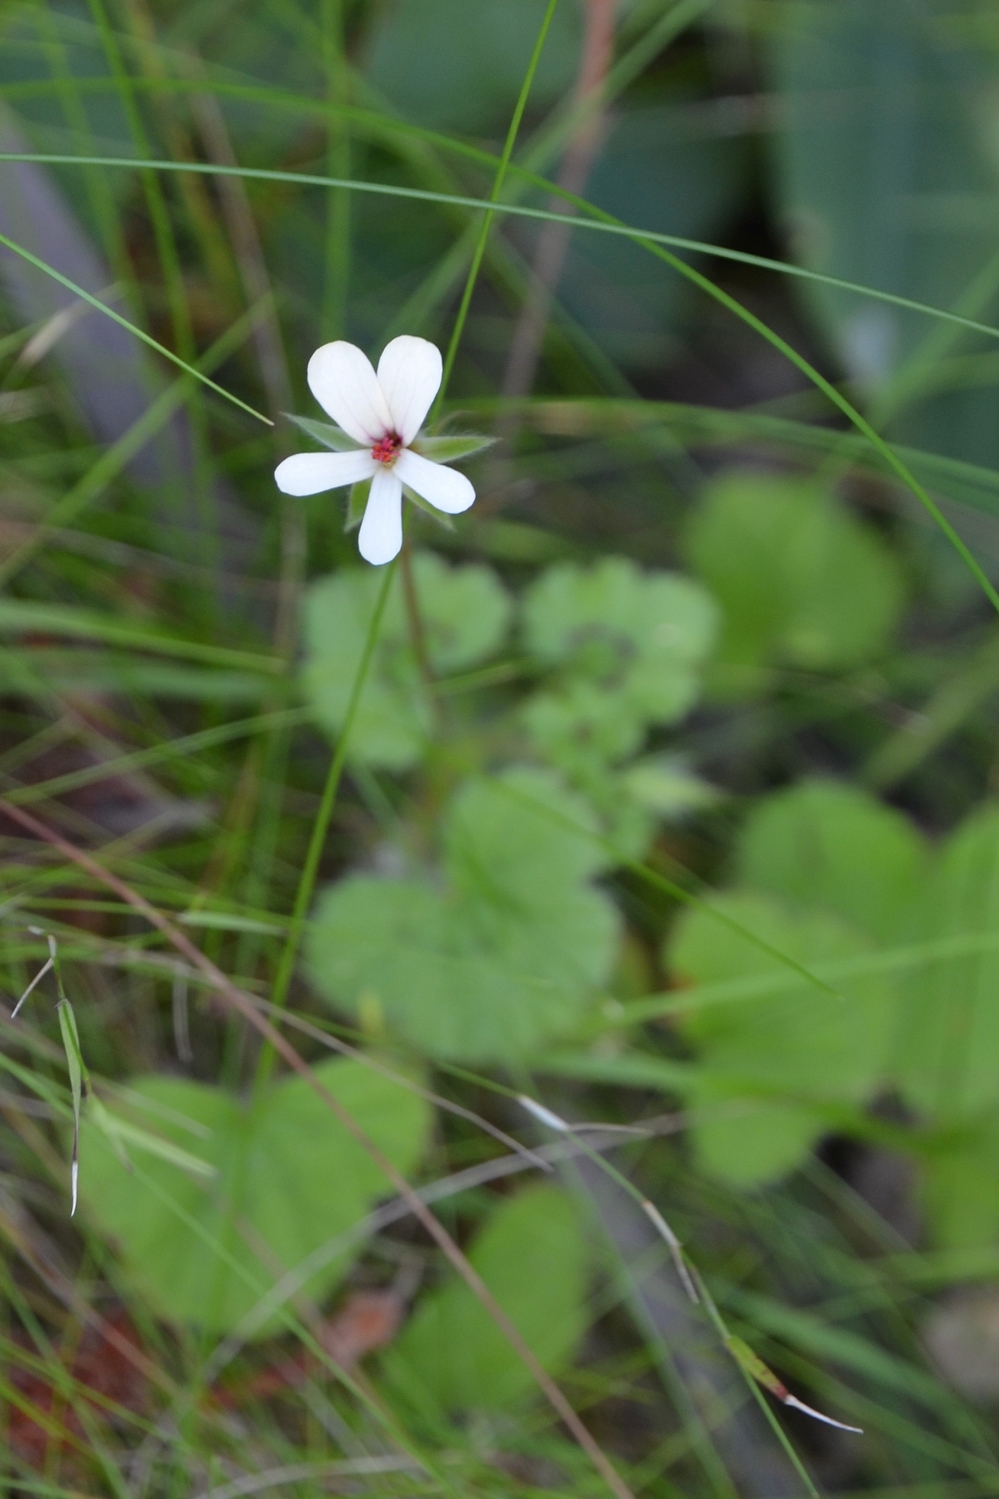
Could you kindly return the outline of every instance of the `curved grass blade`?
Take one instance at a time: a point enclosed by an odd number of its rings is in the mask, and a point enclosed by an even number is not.
[[[549,0],[512,116],[501,156],[496,168],[488,206],[485,212],[467,275],[465,285],[444,362],[442,381],[431,414],[431,420],[440,407],[448,386],[455,358],[495,214],[495,206],[499,199],[534,78],[558,0]]]
[[[111,615],[70,606],[10,598],[0,598],[0,632],[23,633],[39,630],[79,638],[98,640],[111,645],[129,646],[152,653],[281,676],[287,672],[287,663],[281,658],[236,650],[135,628]]]
[[[90,1095],[89,1077],[83,1060],[77,1025],[72,1007],[62,988],[61,979],[58,975],[55,938],[49,936],[49,942],[60,991],[60,998],[56,1008],[70,1081],[73,1116],[73,1135],[71,1169],[71,1216],[75,1216],[78,1200],[79,1154],[79,1131],[82,1100]]]
[[[788,1436],[761,1395],[757,1385],[761,1375],[755,1367],[751,1369],[744,1355],[740,1356],[742,1348],[772,1382],[765,1386],[782,1399],[811,1415],[819,1415],[792,1397],[769,1370],[740,1339],[733,1338],[696,1266],[686,1260],[681,1243],[660,1212],[629,1178],[590,1146],[572,1126],[525,1094],[516,1094],[501,1085],[488,1083],[493,1089],[511,1097],[536,1118],[567,1138],[600,1170],[636,1201],[665,1243],[687,1294],[694,1303],[703,1307],[722,1344],[732,1356],[761,1407],[780,1444],[806,1487],[810,1499],[820,1499],[818,1491]],[[741,1345],[737,1352],[732,1343]]]
[[[742,1338],[729,1334],[725,1340],[725,1346],[738,1364],[748,1375],[785,1405],[796,1409],[818,1421],[840,1430],[863,1435],[862,1429],[836,1420],[810,1407],[788,1391],[784,1384]]]
[[[274,422],[167,348],[150,335],[58,271],[42,259],[1,233],[0,244],[58,282],[94,308],[117,323],[189,375],[264,424],[273,427]],[[101,164],[101,158],[93,158],[89,164]],[[140,166],[144,163],[130,163]]]
[[[169,420],[194,387],[190,378],[182,375],[157,396],[142,415],[106,450],[80,479],[52,508],[33,533],[0,564],[0,588],[27,562],[57,529],[66,526],[77,517],[126,466],[132,458]],[[259,303],[237,319],[195,362],[195,368],[203,373],[220,365],[237,349],[254,327],[264,308]]]
[[[595,217],[603,212],[590,202],[511,162],[507,169],[510,177],[518,176],[528,185],[563,199],[590,217],[571,219],[571,228],[604,233],[743,264],[842,290],[938,319],[993,338],[999,338],[999,327],[921,301],[786,262],[701,241],[625,225],[611,216]],[[0,153],[0,161],[166,171],[236,176],[248,179],[333,188],[409,199],[548,222],[565,223],[566,215],[526,205],[414,187],[265,168],[227,166],[213,163],[40,153]],[[497,166],[498,158],[431,132],[415,132],[440,145],[472,157],[482,165]],[[182,361],[98,301],[97,306],[177,364]],[[228,399],[242,405],[234,395],[213,386]],[[62,280],[52,269],[39,262],[39,268]],[[253,415],[266,422],[261,414],[246,406]],[[63,281],[71,290],[79,291],[72,283]],[[383,117],[373,116],[385,125]]]
[[[228,168],[207,164],[138,161],[128,158],[82,158],[5,154],[0,160],[30,160],[137,168],[198,171],[242,175],[263,180],[295,181],[305,184],[341,188],[511,214],[619,235],[650,251],[749,326],[783,355],[846,416],[923,506],[965,564],[998,615],[999,594],[959,534],[916,478],[849,400],[806,359],[758,317],[696,269],[671,252],[666,246],[713,254],[713,247],[663,234],[638,230],[622,224],[574,195],[561,192],[562,198],[596,218],[571,217],[544,210],[421,189],[261,169]],[[874,298],[960,322],[992,337],[999,337],[999,329],[884,293],[851,286]],[[82,292],[42,262],[0,235],[0,240],[83,296]],[[86,298],[144,339],[159,348],[155,341],[90,296]],[[799,268],[792,269],[813,279],[830,280]],[[779,262],[772,262],[770,268],[790,270]],[[162,351],[191,372],[175,355]],[[247,406],[249,413],[269,421]],[[226,396],[241,406],[238,397]]]
[[[282,728],[294,727],[312,720],[312,709],[300,708],[279,711],[219,725],[142,749],[41,782],[14,788],[6,794],[13,804],[26,805],[111,777],[173,760],[179,756],[185,758],[220,744]],[[41,977],[40,973],[19,1001],[18,1007]]]

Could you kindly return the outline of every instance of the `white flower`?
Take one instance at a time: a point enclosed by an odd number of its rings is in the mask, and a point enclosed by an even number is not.
[[[393,339],[383,350],[376,373],[363,351],[348,342],[336,341],[322,346],[311,356],[307,372],[308,384],[317,401],[350,438],[362,446],[352,451],[297,454],[282,461],[274,472],[277,485],[286,495],[305,496],[370,479],[371,490],[359,532],[359,551],[367,561],[378,566],[395,558],[402,545],[402,493],[404,484],[439,510],[453,515],[469,508],[475,499],[474,487],[464,475],[418,454],[412,447],[442,380],[442,361],[438,347],[421,338],[405,335]]]

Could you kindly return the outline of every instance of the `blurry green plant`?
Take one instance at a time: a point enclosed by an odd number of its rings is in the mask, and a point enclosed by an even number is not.
[[[858,789],[830,781],[811,781],[758,802],[733,850],[734,888],[681,917],[666,943],[665,962],[677,979],[691,985],[688,1011],[677,1014],[680,1029],[695,1045],[705,1067],[693,1091],[699,1101],[755,1100],[745,1113],[695,1127],[696,1144],[709,1168],[746,1185],[769,1181],[799,1166],[818,1137],[846,1119],[842,1109],[897,1097],[915,1123],[909,1146],[921,1168],[923,1199],[934,1241],[950,1249],[993,1244],[999,1229],[994,1157],[999,1111],[999,1028],[993,999],[998,972],[999,810],[980,808],[934,852],[906,818]],[[788,960],[801,965],[801,977],[788,972]]]
[[[570,1360],[589,1323],[586,1306],[591,1256],[578,1206],[569,1194],[551,1186],[539,1185],[522,1190],[492,1211],[469,1249],[470,1262],[548,1371],[558,1370]],[[453,1278],[425,1297],[403,1333],[383,1360],[383,1376],[407,1401],[438,1424],[455,1410],[499,1411],[521,1404],[534,1385],[530,1374],[466,1284]]]
[[[715,661],[718,690],[737,696],[758,690],[757,677],[767,667],[780,664],[818,671],[850,668],[883,654],[904,605],[905,589],[898,560],[887,544],[818,482],[774,474],[763,476],[732,471],[706,486],[687,526],[687,548],[691,563],[722,605],[725,624]]]
[[[932,529],[920,540],[901,509],[869,525],[846,496],[893,505],[910,468],[939,529],[953,500],[974,508],[986,542],[995,508],[995,29],[986,4],[726,7],[645,0],[616,6],[599,129],[577,135],[573,87],[596,54],[571,0],[435,0],[230,8],[127,0],[27,0],[0,13],[0,136],[63,159],[3,168],[2,231],[70,269],[96,301],[120,294],[141,358],[66,317],[68,288],[7,257],[0,331],[3,518],[3,792],[105,857],[247,987],[291,1007],[279,1023],[350,1034],[366,1057],[315,1069],[399,1171],[455,1193],[454,1235],[547,1370],[562,1372],[606,1310],[570,1387],[578,1404],[628,1391],[631,1482],[652,1495],[782,1492],[738,1413],[739,1457],[718,1438],[732,1394],[715,1386],[698,1312],[679,1313],[649,1252],[631,1262],[621,1215],[606,1213],[607,1244],[583,1232],[576,1196],[550,1186],[487,1194],[492,1147],[428,1105],[430,1070],[509,1128],[507,1084],[560,1077],[571,1113],[626,1117],[681,1100],[691,1149],[634,1151],[627,1167],[707,1251],[710,1286],[776,1366],[833,1391],[868,1426],[862,1477],[888,1493],[992,1493],[994,1436],[918,1365],[913,1287],[996,1270],[999,1232],[999,1023],[995,1022],[998,812],[980,799],[994,758],[996,653]],[[429,1263],[424,1246],[375,1236],[387,1180],[298,1078],[270,1079],[208,1005],[188,1011],[187,974],[78,871],[5,840],[2,907],[12,994],[36,971],[47,917],[88,990],[58,1010],[62,1048],[19,1018],[7,1053],[2,1197],[3,1291],[39,1358],[11,1338],[5,1356],[48,1375],[45,1440],[76,1399],[61,1353],[77,1340],[80,1297],[128,1292],[161,1371],[185,1371],[152,1422],[79,1428],[109,1493],[239,1492],[247,1464],[308,1492],[348,1482],[403,1493],[590,1492],[563,1433],[525,1410],[527,1375],[465,1284],[431,1275],[375,1377],[383,1409],[316,1381],[294,1415],[265,1400],[234,1421],[191,1404],[216,1353],[285,1329],[307,1344],[331,1292],[394,1265],[401,1301]],[[415,515],[411,542],[441,549],[410,551],[387,596],[306,942],[303,989],[290,991],[304,850],[318,825],[326,735],[341,746],[381,583],[354,563],[328,499],[275,510],[273,435],[245,419],[295,402],[295,346],[453,329],[455,385],[480,419],[521,424],[496,458],[516,510],[433,532]],[[977,1255],[863,1261],[855,1245],[900,1249],[814,1151],[828,1133],[889,1144],[917,1161],[931,1243]],[[580,182],[610,233],[574,229],[540,352],[546,396],[504,405],[497,362],[531,306],[533,233],[553,231],[545,172]],[[50,1141],[65,1149],[81,1117],[84,1257],[60,1280],[67,1193]],[[797,260],[794,310],[731,228],[763,215]],[[775,384],[739,344],[752,327],[812,386]],[[905,786],[905,816],[814,767]],[[446,462],[477,451],[447,420],[421,451]],[[97,1486],[57,1472],[58,1446],[35,1463],[55,1495]],[[506,1441],[556,1465],[497,1471]],[[687,380],[715,406],[643,399]],[[178,1057],[212,1082],[170,1076],[167,985]],[[620,1355],[618,1306],[630,1310],[645,1345]],[[725,230],[713,256],[643,234],[705,239]],[[687,560],[694,578],[606,553]],[[292,418],[321,447],[343,445],[327,423]],[[927,757],[955,732],[963,736],[943,775]],[[304,667],[293,669],[304,556]],[[3,1385],[11,1428],[32,1402]],[[537,1111],[560,1146],[576,1141],[551,1112]],[[530,89],[523,67],[550,22]],[[958,827],[937,849],[918,828]],[[827,381],[796,351],[819,346]],[[836,431],[817,392],[855,426]],[[149,349],[175,362],[164,385]],[[22,1260],[43,1276],[26,1298]]]
[[[527,1058],[539,1043],[573,1030],[603,990],[614,968],[618,923],[612,903],[589,884],[593,876],[644,849],[658,818],[690,810],[693,779],[637,757],[651,728],[675,722],[693,705],[714,631],[715,611],[703,588],[680,576],[644,572],[620,558],[590,566],[559,565],[542,574],[524,596],[519,638],[527,659],[514,663],[523,686],[500,695],[474,693],[475,679],[454,674],[497,655],[514,607],[495,573],[483,566],[449,567],[427,554],[412,562],[418,616],[407,633],[402,579],[394,581],[368,695],[359,714],[351,754],[370,766],[412,770],[425,761],[444,879],[431,874],[438,848],[400,847],[407,878],[353,875],[326,892],[316,912],[310,949],[312,973],[323,993],[356,1014],[381,1015],[388,1029],[425,1054],[478,1062]],[[377,580],[370,572],[347,571],[311,586],[307,606],[308,656],[302,680],[322,722],[338,727],[375,604]],[[420,647],[432,672],[452,673],[430,681],[421,672]],[[412,814],[423,823],[418,788]]]
[[[383,1171],[300,1077],[285,1078],[247,1102],[226,1090],[184,1079],[153,1076],[131,1080],[127,1111],[215,1169],[208,1180],[158,1156],[136,1152],[128,1170],[97,1128],[84,1126],[81,1144],[83,1196],[99,1225],[120,1245],[127,1267],[157,1313],[174,1322],[193,1324],[214,1335],[230,1331],[257,1305],[273,1283],[275,1263],[292,1270],[316,1250],[354,1226],[384,1190]],[[430,1121],[423,1098],[356,1061],[333,1061],[316,1067],[316,1077],[345,1107],[398,1170],[410,1171],[422,1157]],[[329,1259],[302,1287],[311,1296],[325,1296],[350,1267],[351,1251]],[[277,1313],[255,1329],[257,1335],[273,1333],[284,1321]]]
[[[375,650],[375,658],[351,734],[350,757],[374,768],[403,771],[419,763],[430,752],[434,735],[433,709],[412,638],[401,581],[394,580]],[[512,602],[494,570],[477,564],[453,568],[436,555],[426,551],[412,559],[413,579],[418,594],[426,659],[435,674],[455,674],[495,657],[508,632]],[[342,727],[381,585],[380,575],[368,567],[345,569],[310,586],[305,603],[304,630],[307,655],[302,682],[320,724],[334,734]]]

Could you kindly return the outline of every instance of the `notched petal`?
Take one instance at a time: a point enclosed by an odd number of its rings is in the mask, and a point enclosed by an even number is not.
[[[378,364],[377,376],[393,421],[394,427],[405,447],[415,438],[440,387],[442,376],[442,361],[440,352],[435,345],[424,339],[404,334],[394,339],[385,347]]]
[[[358,442],[370,447],[392,428],[392,420],[381,386],[369,359],[358,347],[344,341],[335,341],[322,346],[314,352],[309,362],[307,376],[310,389],[318,402],[341,428]]]

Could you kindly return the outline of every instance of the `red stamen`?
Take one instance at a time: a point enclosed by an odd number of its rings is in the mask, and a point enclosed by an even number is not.
[[[394,431],[386,434],[375,443],[372,448],[372,456],[378,462],[384,465],[389,465],[394,461],[402,447],[402,440]]]

